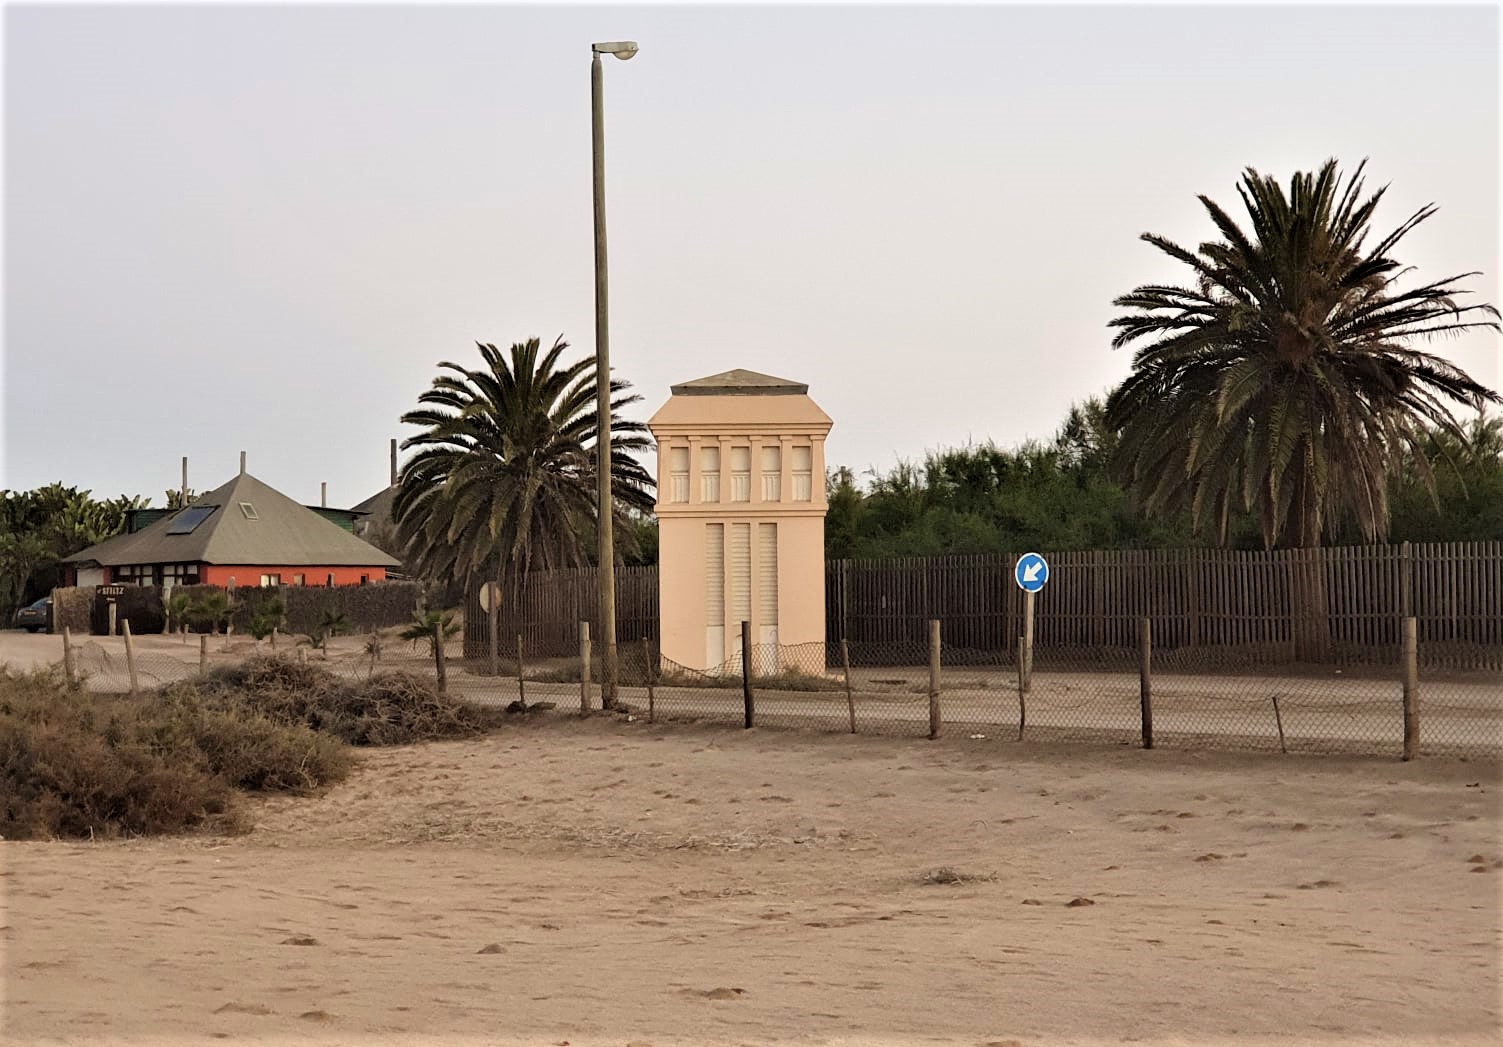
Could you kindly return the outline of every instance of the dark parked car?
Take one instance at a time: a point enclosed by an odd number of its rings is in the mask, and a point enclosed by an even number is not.
[[[16,626],[24,628],[32,634],[48,627],[52,602],[51,597],[45,597],[17,611],[15,617]]]

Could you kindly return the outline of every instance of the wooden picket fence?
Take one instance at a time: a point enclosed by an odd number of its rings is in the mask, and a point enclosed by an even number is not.
[[[1503,670],[1503,542],[1402,544],[1268,552],[1195,549],[1044,552],[1051,568],[1049,583],[1036,599],[1036,648],[1134,650],[1142,617],[1151,620],[1156,649],[1248,653],[1273,661],[1309,660],[1309,644],[1300,642],[1314,633],[1321,639],[1319,660],[1333,662],[1392,661],[1400,647],[1403,618],[1416,617],[1423,661],[1436,668]],[[929,620],[941,620],[947,646],[991,652],[1013,651],[1022,628],[1022,595],[1012,577],[1018,554],[826,561],[827,639],[863,644],[909,644],[923,637]],[[501,636],[511,639],[520,631],[538,655],[567,655],[578,649],[578,621],[589,620],[597,636],[595,571],[589,569],[534,576],[520,605],[502,614]],[[655,566],[618,569],[618,638],[622,643],[656,635],[658,590]],[[485,618],[472,596],[467,632],[477,646],[485,643]],[[1311,579],[1320,598],[1311,604]]]

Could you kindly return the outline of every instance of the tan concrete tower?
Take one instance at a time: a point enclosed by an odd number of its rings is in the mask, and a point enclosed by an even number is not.
[[[647,423],[658,445],[658,494],[661,652],[666,661],[710,671],[738,656],[741,621],[750,621],[752,640],[764,650],[758,672],[777,671],[772,645],[823,644],[825,639],[824,520],[828,506],[824,486],[824,442],[833,422],[807,395],[807,385],[739,369],[673,386],[671,397]],[[799,659],[801,669],[822,670],[817,656]]]

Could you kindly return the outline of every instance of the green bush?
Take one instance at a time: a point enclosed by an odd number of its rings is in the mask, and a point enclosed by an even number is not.
[[[279,597],[274,596],[259,605],[252,615],[250,628],[253,638],[260,641],[284,626],[286,613],[284,604]]]
[[[0,835],[8,839],[142,835],[175,832],[197,827],[232,830],[241,826],[236,807],[236,789],[303,793],[344,778],[351,764],[349,752],[334,739],[253,714],[209,707],[192,688],[179,686],[144,696],[95,696],[69,691],[55,672],[4,673],[0,673]]]

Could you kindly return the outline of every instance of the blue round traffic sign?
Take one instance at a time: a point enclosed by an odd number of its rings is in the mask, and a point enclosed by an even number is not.
[[[1049,568],[1046,560],[1040,554],[1029,552],[1020,557],[1015,568],[1015,578],[1019,587],[1029,593],[1036,593],[1043,588],[1049,578]]]

